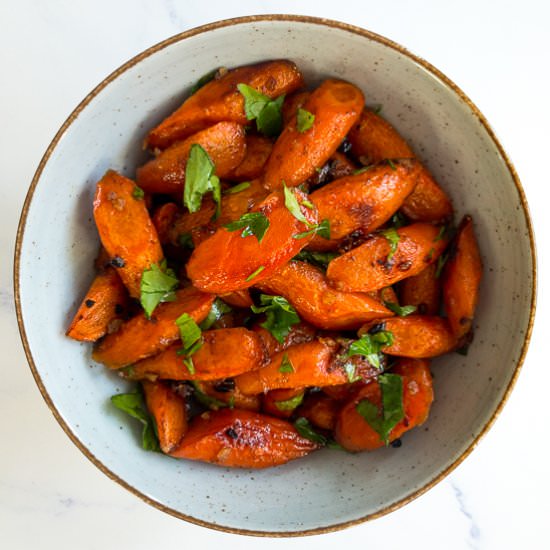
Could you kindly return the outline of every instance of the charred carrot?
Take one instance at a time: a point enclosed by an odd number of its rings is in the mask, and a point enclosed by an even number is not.
[[[303,398],[305,390],[304,388],[291,388],[289,389],[278,389],[267,392],[262,397],[262,411],[267,414],[280,418],[290,418],[295,410],[300,404]]]
[[[170,229],[173,225],[176,218],[180,212],[180,208],[174,203],[170,202],[162,205],[156,209],[153,215],[152,220],[158,235],[160,243],[164,245],[169,241],[169,233]]]
[[[314,425],[322,429],[333,431],[339,410],[343,407],[343,403],[322,393],[318,392],[308,395],[300,406],[296,414],[304,417]]]
[[[434,315],[439,314],[441,289],[440,279],[436,276],[437,268],[436,264],[431,264],[416,275],[408,278],[401,281],[399,289],[400,300],[401,306],[416,306],[418,314],[429,315]]]
[[[246,153],[243,159],[239,165],[224,176],[226,180],[240,182],[249,181],[260,177],[266,162],[271,153],[273,145],[271,140],[263,136],[255,134],[246,134]]]
[[[195,399],[211,410],[218,410],[225,407],[240,409],[259,412],[261,405],[261,396],[251,396],[242,394],[236,386],[232,378],[209,381],[193,381]]]

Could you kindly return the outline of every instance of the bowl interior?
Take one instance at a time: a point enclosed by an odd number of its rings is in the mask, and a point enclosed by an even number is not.
[[[305,531],[339,526],[389,509],[429,485],[463,455],[491,419],[514,376],[528,330],[534,281],[528,223],[515,180],[488,130],[461,96],[429,69],[405,53],[366,33],[320,22],[265,19],[222,26],[176,40],[137,59],[97,91],[62,134],[39,175],[29,207],[19,251],[20,312],[34,369],[62,421],[91,457],[134,490],[180,516],[216,527],[272,533]],[[140,450],[137,430],[109,405],[109,397],[125,388],[123,382],[90,359],[90,346],[70,341],[63,334],[94,274],[92,263],[99,243],[92,219],[92,197],[95,183],[109,167],[131,176],[142,157],[141,144],[146,131],[179,104],[192,84],[202,75],[219,66],[236,66],[276,57],[294,59],[311,85],[330,75],[349,80],[362,87],[369,105],[382,104],[382,113],[405,136],[453,200],[458,215],[472,214],[482,251],[485,270],[476,322],[476,336],[467,358],[454,353],[433,362],[436,399],[428,423],[404,436],[402,447],[354,455],[327,449],[296,462],[266,471],[234,471],[170,458]]]

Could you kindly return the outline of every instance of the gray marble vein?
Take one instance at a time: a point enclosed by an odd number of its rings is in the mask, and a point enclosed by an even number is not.
[[[467,520],[469,525],[469,530],[467,542],[469,547],[473,550],[479,550],[480,546],[481,532],[476,520],[468,505],[467,498],[457,484],[451,480],[448,480],[453,490],[460,511]]]

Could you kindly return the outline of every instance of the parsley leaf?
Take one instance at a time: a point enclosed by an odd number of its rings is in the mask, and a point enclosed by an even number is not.
[[[221,205],[221,190],[219,178],[214,174],[215,166],[208,154],[201,145],[195,143],[191,145],[190,152],[186,165],[185,172],[185,180],[183,201],[185,205],[191,213],[197,212],[201,207],[203,195],[212,191],[212,196],[216,204],[216,211],[214,215],[214,219],[219,217]]]
[[[256,120],[256,124],[258,131],[269,137],[275,136],[281,131],[283,123],[281,110],[284,99],[284,94],[274,100],[245,84],[240,83],[236,86],[244,98],[244,104],[245,114],[248,120]]]
[[[335,252],[319,252],[302,250],[292,259],[296,260],[305,261],[316,266],[326,270],[330,261],[339,256],[339,254]]]
[[[400,241],[400,237],[395,228],[389,228],[380,232],[387,239],[390,244],[390,252],[387,257],[387,261],[391,260],[397,250],[399,241]]]
[[[279,343],[283,343],[290,330],[291,326],[299,323],[300,319],[295,310],[284,297],[261,294],[260,299],[261,306],[250,306],[254,313],[266,313],[266,321],[260,325],[267,329],[276,339]]]
[[[350,383],[351,383],[361,380],[361,375],[357,374],[356,367],[352,362],[347,362],[343,364],[343,368],[347,376],[349,384]]]
[[[321,237],[325,239],[330,240],[330,223],[328,219],[325,219],[317,225],[311,229],[305,232],[300,233],[293,235],[293,239],[301,239],[306,237],[312,234],[317,234]]]
[[[291,411],[298,407],[302,402],[304,397],[304,393],[301,393],[287,400],[279,401],[275,401],[274,403],[277,409],[281,411]]]
[[[407,220],[405,216],[399,211],[392,216],[391,220],[391,224],[393,225],[395,229],[399,229],[407,224]]]
[[[287,353],[284,353],[282,359],[281,364],[278,370],[282,373],[290,373],[295,372],[295,370],[289,358]]]
[[[387,163],[394,172],[397,169],[394,163],[391,159],[387,159]]]
[[[236,231],[242,229],[241,237],[245,237],[253,235],[257,238],[258,242],[261,242],[269,226],[269,220],[262,212],[250,212],[242,215],[239,219],[226,224],[224,227],[231,231]]]
[[[435,277],[438,278],[441,276],[443,268],[448,260],[449,256],[449,253],[444,253],[438,257],[437,262]]]
[[[397,315],[401,317],[405,317],[413,313],[417,310],[417,307],[412,305],[406,306],[400,306],[399,304],[392,302],[386,302],[385,300],[384,304],[386,307]]]
[[[250,281],[261,273],[265,268],[263,265],[259,267],[246,278],[245,281],[248,282]]]
[[[220,68],[211,71],[202,76],[193,86],[190,91],[190,95],[194,94],[201,88],[206,84],[215,78],[216,74],[220,69]]]
[[[304,417],[300,417],[294,422],[294,426],[299,434],[303,437],[318,444],[329,448],[343,450],[341,446],[332,439],[316,431],[308,420]]]
[[[155,427],[154,420],[148,412],[145,406],[142,393],[139,389],[130,393],[114,395],[110,399],[114,406],[141,422],[143,426],[142,433],[142,448],[151,451],[160,451],[160,448]]]
[[[189,314],[184,313],[176,319],[175,323],[178,327],[183,346],[177,353],[184,356],[183,361],[191,375],[195,374],[195,370],[192,358],[191,356],[202,346],[202,333],[201,329]]]
[[[306,218],[302,212],[300,208],[300,204],[298,200],[292,190],[288,188],[283,181],[284,196],[285,200],[285,206],[297,220],[305,224],[309,227],[312,227],[312,225]]]
[[[374,334],[364,334],[362,337],[351,344],[347,352],[347,356],[360,355],[364,356],[372,366],[381,370],[380,355],[382,347],[393,345],[393,335],[391,332],[382,330]]]
[[[140,302],[145,312],[146,317],[149,318],[156,307],[160,302],[167,302],[176,300],[175,290],[178,286],[179,282],[173,271],[168,268],[163,270],[156,264],[152,264],[150,268],[143,271],[140,286]]]
[[[251,182],[243,182],[233,186],[225,191],[224,190],[224,194],[235,194],[247,189],[251,186]]]
[[[210,329],[214,323],[220,319],[223,315],[232,311],[231,307],[220,299],[216,298],[213,303],[210,311],[206,318],[200,323],[199,328],[204,331]]]
[[[228,406],[226,403],[214,397],[210,396],[203,392],[200,386],[200,383],[196,381],[190,381],[194,388],[194,395],[197,400],[204,406],[213,410],[219,410],[220,408],[224,408]]]
[[[315,115],[308,111],[299,107],[297,111],[297,128],[298,132],[303,133],[312,127],[315,119]]]
[[[144,190],[138,186],[136,185],[133,190],[132,192],[132,196],[137,200],[141,200],[144,198],[145,194]]]
[[[356,405],[356,410],[373,429],[379,434],[381,439],[387,447],[389,443],[389,436],[392,429],[404,418],[403,399],[403,386],[402,379],[399,375],[391,374],[383,374],[378,377],[382,399],[382,414],[380,414],[379,408],[367,399],[364,399]]]
[[[366,172],[371,169],[374,165],[371,164],[355,170],[353,171],[352,175],[359,175]]]

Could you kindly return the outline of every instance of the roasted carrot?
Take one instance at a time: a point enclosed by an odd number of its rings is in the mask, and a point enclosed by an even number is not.
[[[417,314],[428,315],[434,315],[439,314],[441,289],[440,279],[436,276],[437,268],[436,264],[431,264],[416,275],[403,280],[400,284],[399,288],[400,304],[403,306],[417,306]]]
[[[68,329],[66,335],[76,340],[94,342],[107,333],[111,322],[116,319],[122,319],[127,312],[128,294],[117,272],[112,267],[108,267],[95,277]]]
[[[295,217],[285,205],[283,192],[279,191],[271,194],[251,211],[267,219],[269,225],[260,243],[256,235],[242,236],[243,230],[230,231],[225,227],[217,230],[215,234],[195,248],[187,265],[187,274],[195,286],[207,292],[222,294],[247,288],[270,276],[295,255],[312,239],[312,234],[300,238],[300,234],[307,232],[310,227],[318,223],[317,211],[300,204],[300,211],[307,221],[308,225]],[[300,190],[293,190],[295,198],[301,203],[307,198]]]
[[[220,121],[231,121],[243,125],[248,123],[244,109],[244,99],[237,87],[238,84],[245,84],[273,99],[283,94],[287,94],[301,87],[304,79],[293,62],[285,60],[275,60],[236,68],[213,80],[201,88],[191,96],[174,112],[150,132],[146,140],[146,147],[163,149],[175,142]]]
[[[320,392],[316,392],[307,396],[296,412],[297,415],[304,417],[314,425],[322,429],[333,431],[336,421],[337,415],[343,404],[337,400],[330,397]]]
[[[98,343],[92,355],[93,359],[111,368],[120,368],[131,364],[161,351],[169,346],[179,338],[179,330],[174,321],[184,313],[189,314],[195,322],[200,323],[208,314],[214,299],[213,295],[203,293],[192,286],[176,292],[176,300],[172,302],[161,303],[156,308],[148,320],[143,312],[123,323],[118,331],[108,335]]]
[[[157,232],[160,243],[164,245],[169,242],[169,233],[170,229],[173,225],[176,218],[180,211],[178,205],[172,202],[170,202],[162,205],[155,210],[152,217],[152,221]]]
[[[392,286],[388,286],[383,288],[376,292],[377,296],[381,303],[388,303],[399,304],[399,299],[398,301],[397,295]]]
[[[265,415],[243,410],[222,409],[218,411],[206,412],[191,421],[189,430],[179,446],[170,453],[173,457],[204,461],[228,467],[253,468],[262,468],[275,466],[303,456],[318,448],[317,444],[299,435],[295,428],[288,422]]]
[[[128,378],[137,379],[204,380],[216,380],[234,376],[258,368],[264,364],[267,358],[259,336],[254,332],[242,327],[211,330],[202,332],[202,346],[190,357],[193,363],[187,366],[184,360],[188,358],[180,354],[181,344],[174,344],[158,354],[144,359],[131,366],[127,371]]]
[[[287,389],[276,389],[263,394],[262,399],[262,411],[266,414],[280,418],[290,418],[297,407],[299,406],[304,395],[304,388],[291,388]]]
[[[419,273],[430,264],[436,261],[447,245],[447,238],[442,234],[437,226],[421,223],[417,223],[394,230],[390,233],[384,232],[372,236],[362,245],[336,258],[329,263],[327,271],[327,279],[338,289],[348,291],[370,292],[391,285],[396,282]]]
[[[272,276],[256,284],[257,288],[269,294],[282,295],[293,305],[300,317],[315,326],[325,329],[355,329],[368,320],[391,316],[391,312],[377,300],[364,293],[348,292],[341,292],[330,287],[323,273],[317,268],[308,263],[299,261],[290,261],[281,268]]]
[[[225,302],[230,305],[234,307],[243,308],[248,308],[254,304],[250,296],[248,289],[236,291],[227,294],[221,295],[220,298]]]
[[[262,172],[266,162],[270,155],[272,150],[273,144],[271,140],[263,136],[255,134],[246,134],[246,153],[240,164],[224,176],[226,180],[239,182],[248,181],[258,178]]]
[[[452,350],[456,345],[456,339],[453,334],[446,319],[437,316],[419,315],[410,315],[406,317],[396,317],[381,321],[368,323],[359,330],[360,335],[367,333],[374,325],[391,333],[393,338],[393,344],[382,348],[384,354],[415,358],[429,358],[439,356]]]
[[[190,136],[183,141],[175,143],[137,170],[137,184],[149,193],[182,194],[184,186],[187,161],[193,144],[198,144],[207,152],[215,167],[216,176],[224,178],[241,163],[245,156],[246,150],[246,144],[243,126],[233,122],[221,122]]]
[[[144,391],[147,408],[154,418],[160,445],[162,451],[167,454],[177,447],[187,430],[187,417],[185,400],[162,382],[155,382],[143,381],[142,386]]]
[[[399,208],[405,199],[415,187],[420,168],[420,164],[410,158],[390,164],[382,163],[360,173],[335,180],[311,194],[310,199],[318,209],[320,220],[328,219],[330,223],[330,239],[325,239],[317,235],[307,247],[312,250],[336,250],[344,237],[357,230],[361,230],[366,234],[372,232],[386,222]]]
[[[442,285],[445,310],[451,329],[457,339],[461,339],[471,330],[475,309],[477,304],[482,273],[482,263],[479,249],[473,228],[472,218],[466,215],[460,225],[455,239],[453,243],[449,259],[445,265]]]
[[[287,96],[283,102],[282,111],[283,123],[285,126],[296,116],[298,109],[302,107],[307,100],[311,94],[311,92],[305,91],[297,91]]]
[[[136,185],[130,180],[113,171],[109,170],[97,184],[93,205],[95,221],[102,244],[110,257],[112,263],[132,297],[140,297],[140,284],[143,271],[150,268],[152,264],[158,264],[163,258],[163,254],[156,231],[142,198],[136,192]]]
[[[277,140],[270,157],[266,164],[263,180],[264,186],[270,190],[279,189],[284,181],[287,186],[297,186],[304,182],[315,173],[317,168],[321,168],[337,148],[351,127],[359,117],[365,101],[362,92],[352,84],[338,80],[326,80],[312,93],[302,107],[315,117],[310,128],[303,131],[299,131],[296,117],[290,120]]]
[[[212,410],[217,410],[225,407],[248,410],[258,412],[260,411],[261,401],[261,396],[251,396],[242,394],[236,386],[232,378],[212,381],[193,381],[194,390],[194,396],[199,402]]]
[[[401,376],[403,391],[403,408],[404,416],[390,432],[388,438],[390,442],[399,438],[407,431],[423,423],[427,418],[433,399],[432,379],[429,369],[429,362],[422,360],[406,359],[401,361],[391,372]],[[337,442],[347,450],[352,451],[373,450],[383,446],[384,442],[379,434],[357,410],[357,406],[362,400],[367,400],[379,408],[380,413],[382,408],[381,392],[379,383],[374,380],[361,389],[355,398],[342,408],[338,415],[334,433]]]
[[[266,329],[259,324],[253,325],[252,330],[257,333],[261,340],[268,356],[271,357],[277,353],[286,349],[293,345],[313,341],[317,334],[317,329],[306,323],[301,322],[291,326],[288,334],[282,343],[281,343]]]

